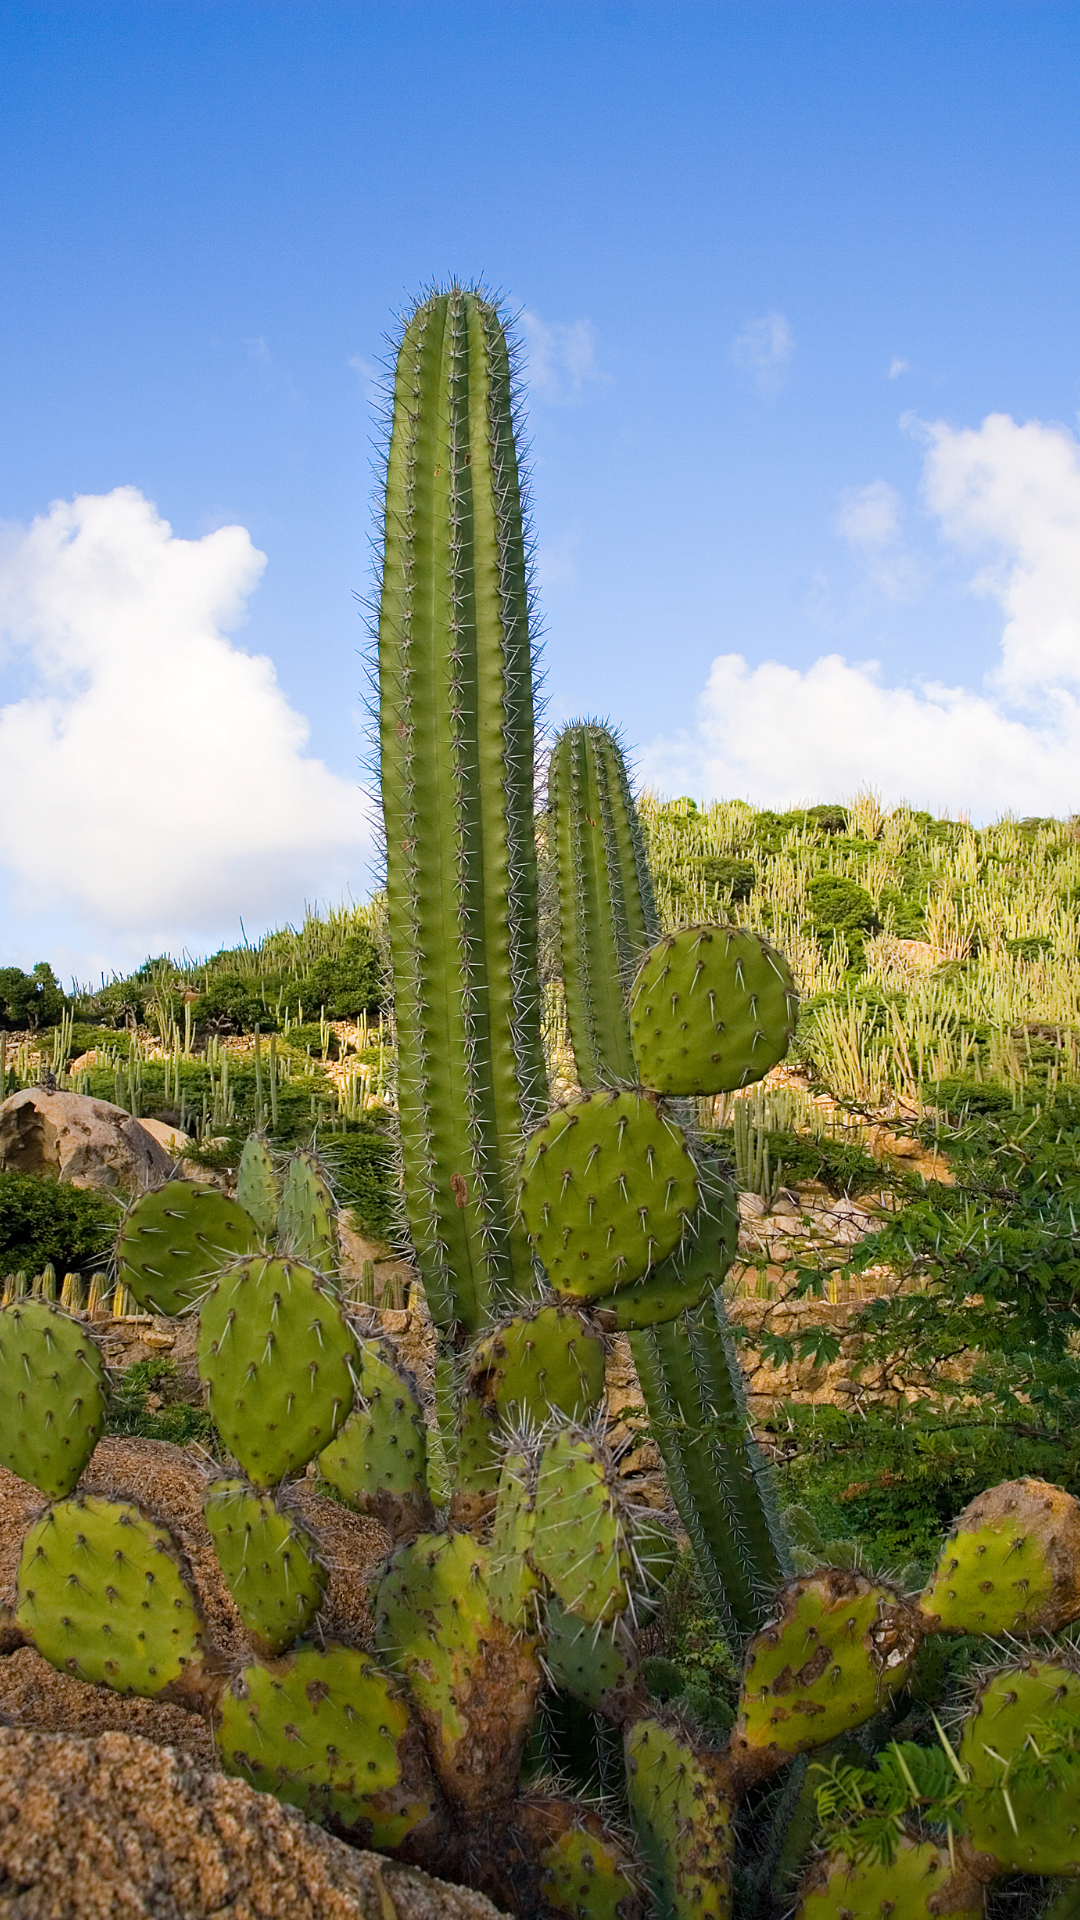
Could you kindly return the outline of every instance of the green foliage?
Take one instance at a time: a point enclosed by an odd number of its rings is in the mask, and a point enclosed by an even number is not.
[[[877,930],[880,924],[871,895],[855,881],[833,873],[823,873],[810,880],[807,889],[807,901],[811,919],[816,928],[861,932]]]
[[[29,1029],[34,1031],[51,1026],[59,1021],[67,1005],[67,1000],[50,966],[44,962],[38,962],[30,975],[15,967],[0,968],[0,1028],[11,1030]]]
[[[400,1211],[395,1178],[395,1149],[390,1118],[375,1111],[347,1131],[319,1131],[319,1153],[328,1169],[339,1206],[350,1211],[355,1225],[363,1233],[378,1240],[389,1239],[397,1226]]]
[[[59,1275],[69,1271],[85,1273],[105,1263],[119,1222],[119,1203],[110,1195],[97,1190],[75,1188],[46,1178],[0,1170],[0,1275],[21,1271],[34,1275],[50,1263]]]
[[[195,1441],[212,1450],[217,1438],[209,1415],[183,1398],[182,1380],[176,1363],[167,1353],[150,1359],[136,1362],[111,1379],[105,1429],[108,1434],[166,1441],[183,1446]]]

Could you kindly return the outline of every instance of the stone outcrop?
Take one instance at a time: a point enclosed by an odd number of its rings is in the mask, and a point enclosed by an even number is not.
[[[256,1793],[246,1783],[202,1770],[186,1756],[124,1732],[109,1732],[84,1740],[0,1726],[0,1916],[7,1920],[113,1920],[124,1914],[158,1920],[337,1920],[499,1920],[489,1900],[338,1841],[268,1795]]]
[[[16,1092],[0,1103],[0,1169],[54,1178],[74,1186],[136,1193],[167,1180],[173,1168],[173,1158],[155,1138],[123,1109],[91,1096],[34,1087]]]

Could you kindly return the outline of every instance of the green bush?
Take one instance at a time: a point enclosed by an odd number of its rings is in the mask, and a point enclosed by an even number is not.
[[[320,1154],[325,1158],[339,1204],[352,1213],[357,1229],[371,1237],[384,1240],[390,1237],[396,1222],[396,1191],[394,1181],[394,1147],[386,1123],[373,1119],[359,1123],[355,1130],[320,1134],[318,1144]]]
[[[817,929],[835,929],[845,931],[874,931],[880,926],[874,903],[869,893],[856,882],[835,873],[818,874],[808,885],[808,899],[812,921]]]
[[[80,1189],[42,1177],[0,1170],[0,1275],[22,1271],[31,1276],[51,1263],[59,1277],[69,1271],[85,1272],[104,1264],[116,1233],[121,1202],[99,1191]]]
[[[747,900],[751,895],[756,879],[755,869],[751,862],[732,857],[702,857],[698,865],[699,878],[705,885],[718,888],[719,895],[733,903]]]
[[[380,960],[372,941],[363,933],[345,938],[337,956],[325,956],[315,962],[299,983],[297,994],[309,1014],[324,1010],[329,1019],[357,1019],[364,1011],[377,1011],[382,995],[382,970]],[[289,1000],[293,1004],[294,995],[290,987]]]

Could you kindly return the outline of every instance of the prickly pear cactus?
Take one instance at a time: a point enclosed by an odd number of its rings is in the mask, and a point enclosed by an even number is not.
[[[565,1307],[546,1307],[505,1319],[479,1341],[474,1348],[466,1392],[491,1408],[501,1422],[525,1419],[539,1427],[554,1414],[580,1420],[597,1407],[604,1393],[605,1343],[578,1312]]]
[[[535,1535],[536,1517],[535,1493],[537,1463],[534,1450],[507,1450],[502,1459],[494,1517],[488,1587],[493,1610],[510,1629],[536,1631],[541,1583],[530,1562]]]
[[[201,1658],[204,1629],[185,1558],[167,1528],[155,1522],[134,1502],[85,1494],[56,1502],[32,1525],[23,1542],[18,1569],[16,1618],[34,1646],[52,1665],[85,1681],[106,1685],[116,1691],[153,1697],[175,1683]]]
[[[945,1850],[933,1842],[905,1838],[900,1841],[894,1858],[887,1862],[867,1861],[852,1865],[842,1854],[832,1855],[818,1864],[805,1886],[796,1916],[801,1920],[893,1920],[939,1920],[939,1916],[952,1916],[954,1920],[982,1920],[984,1902],[981,1888],[967,1876],[956,1873]]]
[[[256,1258],[243,1261],[223,1274],[205,1301],[199,1321],[198,1360],[200,1376],[209,1389],[209,1408],[218,1432],[251,1481],[260,1488],[270,1486],[303,1466],[326,1446],[350,1413],[354,1392],[355,1341],[337,1300],[317,1273],[287,1259]]]
[[[511,1836],[536,1863],[537,1881],[518,1910],[538,1913],[548,1920],[642,1920],[643,1907],[641,1874],[627,1846],[603,1823],[599,1815],[576,1800],[535,1798],[519,1800],[511,1812]]]
[[[676,1251],[697,1211],[700,1198],[698,1171],[682,1129],[643,1095],[609,1091],[582,1095],[551,1114],[527,1141],[521,1167],[520,1210],[529,1238],[557,1294],[570,1300],[598,1300],[636,1282]]]
[[[918,1605],[935,1630],[989,1635],[1054,1633],[1080,1617],[1080,1503],[1060,1489],[1034,1478],[1001,1484],[978,1496],[954,1521],[933,1576]]]
[[[663,936],[643,959],[630,995],[630,1021],[635,1061],[641,1083],[665,1095],[711,1094],[738,1089],[762,1078],[784,1055],[794,1033],[798,1009],[796,985],[783,956],[758,934],[736,927],[694,926]]]
[[[403,1678],[423,1726],[435,1769],[445,1792],[455,1805],[475,1812],[512,1793],[542,1678],[534,1643],[522,1632],[515,1633],[494,1613],[490,1591],[492,1551],[468,1534],[426,1535],[398,1549],[375,1588],[376,1642],[386,1663]]]
[[[253,1220],[237,1202],[213,1188],[175,1179],[139,1197],[129,1209],[122,1224],[116,1248],[117,1278],[143,1310],[175,1316],[198,1304],[223,1268],[260,1248],[260,1234]]]
[[[273,1157],[264,1139],[258,1133],[252,1133],[246,1140],[239,1162],[235,1198],[253,1221],[260,1236],[262,1247],[269,1250],[276,1239],[280,1199],[278,1178]]]
[[[732,1912],[732,1809],[729,1780],[718,1756],[698,1750],[673,1717],[649,1716],[630,1724],[625,1737],[627,1780],[630,1807],[638,1837],[651,1870],[652,1885],[663,1920],[728,1920]]]
[[[534,1568],[547,1582],[565,1609],[593,1627],[608,1623],[626,1610],[634,1579],[631,1531],[611,1460],[593,1436],[569,1427],[544,1445],[537,1478],[532,1559]]]
[[[547,1602],[545,1622],[544,1662],[553,1684],[594,1711],[601,1709],[606,1695],[626,1689],[633,1684],[638,1670],[638,1660],[634,1640],[624,1621],[618,1619],[608,1628],[601,1632],[561,1606],[558,1600],[551,1596]]]
[[[357,1341],[357,1400],[352,1414],[319,1456],[319,1469],[323,1477],[348,1504],[380,1521],[396,1542],[432,1529],[434,1512],[427,1481],[427,1438],[423,1410],[414,1378],[400,1365],[390,1341]]]
[[[980,1689],[962,1730],[956,1752],[972,1783],[962,1802],[963,1828],[971,1847],[997,1861],[1000,1870],[1055,1876],[1080,1873],[1080,1767],[1075,1762],[1080,1743],[1080,1674],[1063,1661],[1031,1661],[995,1671]]]
[[[86,1329],[58,1308],[37,1299],[16,1300],[0,1312],[0,1463],[54,1499],[72,1493],[103,1430],[105,1414],[105,1376],[99,1349]]]
[[[211,1484],[204,1500],[204,1515],[219,1563],[251,1640],[261,1652],[278,1654],[307,1630],[319,1609],[326,1589],[327,1573],[318,1556],[317,1544],[309,1530],[279,1507],[271,1495],[259,1493],[243,1480],[227,1479]]]
[[[309,1818],[341,1824],[360,1844],[408,1852],[408,1841],[437,1840],[444,1821],[442,1802],[401,1689],[369,1654],[331,1643],[323,1647],[302,1644],[271,1666],[252,1664],[237,1673],[219,1701],[214,1735],[226,1771],[246,1778],[251,1785],[301,1809]]]
[[[336,1209],[328,1183],[316,1159],[311,1153],[299,1152],[290,1157],[283,1182],[277,1218],[277,1247],[283,1253],[325,1274],[336,1272],[337,1252],[335,1229]]]
[[[787,1758],[821,1745],[865,1721],[905,1681],[921,1636],[918,1619],[894,1590],[853,1571],[830,1569],[791,1580],[781,1592],[779,1617],[750,1640],[734,1744],[750,1771],[763,1775]]]
[[[597,1303],[616,1330],[632,1331],[670,1323],[699,1305],[719,1288],[738,1249],[739,1219],[735,1191],[727,1180],[710,1169],[703,1202],[686,1236],[675,1252],[635,1283],[622,1288]]]

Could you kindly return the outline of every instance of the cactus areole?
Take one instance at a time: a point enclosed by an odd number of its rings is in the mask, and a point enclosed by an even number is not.
[[[408,1225],[432,1311],[443,1329],[474,1333],[501,1302],[534,1291],[531,1255],[511,1198],[512,1161],[525,1123],[544,1109],[537,959],[537,889],[533,805],[534,735],[529,594],[509,352],[498,310],[483,294],[454,285],[423,300],[406,321],[397,360],[385,486],[383,571],[378,622],[381,776],[395,1003],[399,1040],[399,1101]]]

